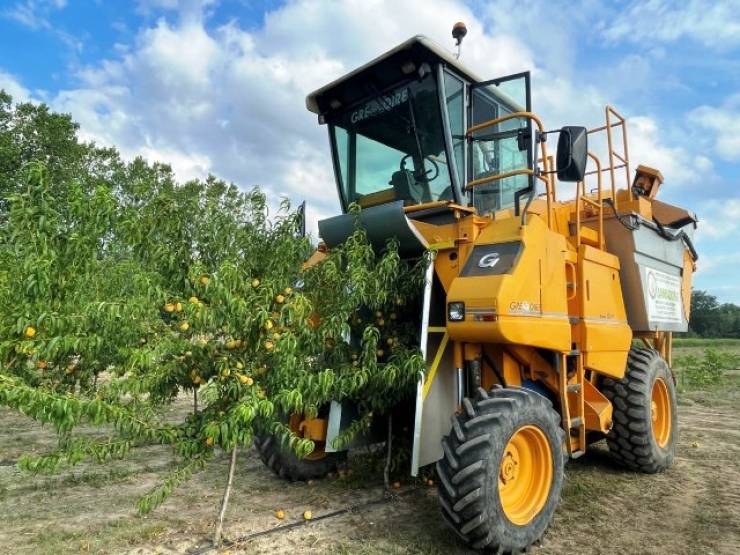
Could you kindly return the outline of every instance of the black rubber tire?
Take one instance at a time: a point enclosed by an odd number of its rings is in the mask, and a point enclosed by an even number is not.
[[[677,410],[675,386],[672,374],[667,364],[656,350],[644,348],[632,348],[628,355],[627,368],[624,378],[617,380],[607,378],[603,380],[602,392],[613,403],[613,426],[607,437],[607,443],[611,454],[618,463],[630,469],[647,473],[655,473],[665,470],[673,464],[678,436]],[[665,447],[660,447],[654,437],[652,430],[652,390],[654,382],[661,377],[666,384],[671,405],[671,426],[669,439]]]
[[[270,435],[265,436],[257,436],[254,443],[256,449],[263,463],[281,478],[291,481],[304,481],[324,478],[328,474],[335,471],[339,462],[346,458],[346,452],[328,453],[321,459],[313,460],[298,458],[293,452],[281,447],[278,440]]]
[[[565,435],[560,425],[561,419],[549,400],[534,391],[522,388],[498,388],[489,392],[479,389],[475,399],[464,399],[462,414],[452,417],[452,430],[442,441],[444,456],[437,462],[438,496],[444,518],[461,539],[470,547],[502,553],[519,553],[541,539],[551,519],[559,500],[567,454],[564,443]],[[515,432],[525,425],[533,425],[543,431],[548,441],[553,461],[553,477],[550,491],[543,507],[530,523],[524,525],[513,524],[506,516],[500,501],[498,486],[501,460],[508,442]]]

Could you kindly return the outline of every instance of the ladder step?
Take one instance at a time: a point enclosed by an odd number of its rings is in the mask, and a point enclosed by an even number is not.
[[[580,417],[575,417],[571,419],[570,424],[571,429],[580,428],[583,424],[583,419]]]
[[[599,246],[599,235],[597,231],[587,227],[582,226],[580,231],[581,237],[581,242],[593,246]]]
[[[575,459],[579,458],[585,454],[585,450],[576,450],[578,451],[573,451],[571,454],[571,458],[574,459]]]
[[[575,350],[571,350],[567,355],[568,356],[579,356],[581,353],[581,351],[577,349],[573,349]]]
[[[580,383],[576,383],[574,384],[568,384],[567,389],[568,393],[576,393],[580,392],[581,388],[582,387]]]

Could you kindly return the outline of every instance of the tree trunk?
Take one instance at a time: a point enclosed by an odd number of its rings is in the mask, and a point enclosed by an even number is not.
[[[193,388],[193,411],[195,415],[198,411],[198,392],[197,388]]]
[[[227,483],[224,492],[221,504],[221,507],[215,529],[213,543],[215,547],[220,546],[222,538],[223,523],[232,487],[237,457],[237,445],[235,445],[231,453],[231,455]]]
[[[384,470],[384,482],[386,491],[390,491],[389,475],[390,471],[391,462],[392,446],[392,416],[390,413],[388,416],[388,426],[387,449],[387,455],[386,462]]]

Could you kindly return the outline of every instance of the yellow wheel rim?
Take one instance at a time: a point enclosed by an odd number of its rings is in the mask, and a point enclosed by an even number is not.
[[[652,386],[651,405],[652,433],[656,442],[661,448],[666,446],[670,438],[671,432],[672,419],[670,398],[667,385],[662,378],[657,378]]]
[[[501,460],[498,481],[500,499],[505,514],[510,521],[517,525],[525,525],[532,521],[545,505],[550,491],[553,477],[552,453],[546,436],[538,427],[527,425],[516,431],[508,442]]]
[[[289,424],[291,431],[301,438],[304,434],[301,430],[301,424],[304,419],[304,414],[295,413],[290,417]],[[319,460],[325,458],[327,454],[325,450],[325,443],[320,441],[314,441],[315,446],[314,451],[304,458],[304,460]]]

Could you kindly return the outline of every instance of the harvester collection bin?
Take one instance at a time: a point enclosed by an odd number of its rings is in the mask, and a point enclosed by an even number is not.
[[[684,292],[691,282],[691,270],[695,256],[692,240],[696,224],[695,217],[684,219],[680,227],[664,226],[633,213],[628,215],[604,217],[604,230],[607,250],[620,259],[620,277],[623,289],[625,307],[630,327],[635,331],[658,331],[687,332],[689,307]]]

